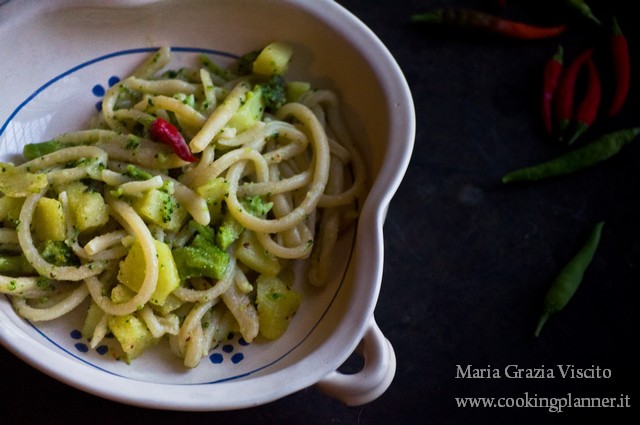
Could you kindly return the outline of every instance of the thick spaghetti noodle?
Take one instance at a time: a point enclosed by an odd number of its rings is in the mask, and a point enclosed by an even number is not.
[[[355,219],[365,185],[365,166],[341,119],[337,96],[330,91],[310,89],[307,83],[284,83],[284,67],[272,71],[273,76],[217,67],[205,56],[193,69],[168,70],[172,60],[170,48],[161,48],[130,75],[109,89],[103,99],[101,111],[91,129],[64,134],[53,140],[25,146],[27,161],[19,165],[4,163],[0,175],[0,292],[8,295],[17,313],[31,321],[53,320],[82,305],[90,305],[82,332],[94,348],[111,332],[119,340],[125,360],[130,361],[165,337],[187,367],[194,367],[231,330],[239,331],[248,343],[259,337],[278,338],[301,303],[291,277],[291,259],[307,262],[308,282],[317,286],[326,282],[333,249],[341,230]],[[186,162],[167,145],[151,139],[148,125],[160,118],[176,126],[198,161]]]

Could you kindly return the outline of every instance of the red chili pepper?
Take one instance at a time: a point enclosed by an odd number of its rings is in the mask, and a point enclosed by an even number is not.
[[[614,116],[620,111],[626,99],[629,90],[630,80],[630,62],[628,46],[628,42],[620,28],[614,16],[610,42],[612,53],[613,64],[616,80],[616,85],[611,106],[609,112],[609,116]]]
[[[601,85],[599,73],[591,57],[587,62],[588,77],[587,86],[587,90],[584,97],[577,110],[575,115],[576,129],[568,144],[571,145],[596,119],[601,99]]]
[[[446,26],[459,29],[465,29],[495,34],[511,38],[522,39],[538,39],[547,38],[559,35],[565,31],[566,24],[545,27],[504,19],[500,17],[475,10],[462,8],[440,8],[427,13],[415,14],[410,17],[412,21]]]
[[[167,121],[161,118],[156,118],[149,128],[150,135],[157,141],[170,145],[175,153],[182,159],[189,162],[194,162],[198,160],[191,152],[185,140],[177,128]]]
[[[563,49],[560,44],[555,54],[549,59],[545,65],[543,73],[543,84],[541,104],[541,111],[544,127],[549,135],[553,134],[552,115],[552,103],[563,68]]]
[[[573,117],[573,105],[576,82],[579,72],[582,67],[592,56],[594,48],[589,48],[576,57],[574,59],[563,72],[560,78],[555,99],[555,115],[559,131],[560,138],[562,139],[562,133],[565,131]]]

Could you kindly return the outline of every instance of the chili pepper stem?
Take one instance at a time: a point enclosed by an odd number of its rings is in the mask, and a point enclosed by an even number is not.
[[[431,12],[411,15],[411,22],[430,23],[437,24],[442,23],[443,19],[443,10],[439,9]]]
[[[577,126],[575,131],[571,137],[567,142],[569,146],[573,144],[583,133],[587,130],[588,126],[586,123],[580,122],[577,125]]]

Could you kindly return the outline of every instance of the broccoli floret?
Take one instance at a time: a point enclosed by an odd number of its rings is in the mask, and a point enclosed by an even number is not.
[[[267,202],[265,198],[261,196],[249,196],[242,199],[242,203],[245,209],[251,214],[258,217],[262,216],[266,214],[270,211],[273,206],[273,202]]]
[[[181,208],[176,198],[172,196],[174,189],[173,182],[169,181],[164,181],[162,186],[159,190],[162,201],[162,207],[161,211],[162,215],[162,223],[169,223],[173,218],[174,211],[178,208]]]
[[[219,247],[224,250],[228,248],[240,235],[245,228],[228,213],[223,219],[218,229],[216,237],[216,241]]]
[[[0,273],[4,274],[13,275],[29,275],[34,273],[35,271],[31,265],[22,254],[18,255],[0,256]]]
[[[287,96],[286,83],[284,79],[281,75],[272,75],[267,82],[259,84],[266,111],[273,112],[278,110],[281,106],[285,104],[287,100]]]
[[[214,229],[208,226],[202,225],[198,223],[193,220],[189,221],[189,227],[197,232],[198,236],[202,237],[207,241],[213,243],[215,239],[215,233]]]
[[[48,240],[43,243],[42,255],[45,260],[51,264],[58,266],[80,265],[79,259],[73,252],[71,248],[62,241],[54,241]]]
[[[207,69],[209,71],[213,74],[227,81],[232,79],[233,77],[232,73],[228,70],[218,65],[214,62],[207,56],[205,54],[201,54],[199,57],[202,63]]]
[[[172,254],[178,270],[181,281],[196,277],[207,277],[213,279],[220,279],[224,274],[229,263],[230,259],[229,254],[224,251],[215,245],[215,231],[210,227],[201,225],[191,221],[189,225],[196,230],[197,233],[190,245],[172,250]]]
[[[153,175],[131,164],[128,164],[124,170],[124,174],[136,180],[147,180],[153,177]]]
[[[255,50],[247,53],[241,56],[238,60],[236,65],[237,69],[236,70],[237,74],[241,76],[253,74],[253,63],[259,54],[261,50]]]

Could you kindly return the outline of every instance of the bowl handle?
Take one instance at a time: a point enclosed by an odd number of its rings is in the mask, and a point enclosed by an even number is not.
[[[374,400],[384,393],[391,383],[395,374],[396,366],[396,358],[392,345],[382,333],[372,316],[364,336],[355,351],[364,356],[364,365],[361,371],[354,374],[344,374],[338,371],[332,372],[322,379],[316,385],[320,391],[351,406],[366,404]]]

